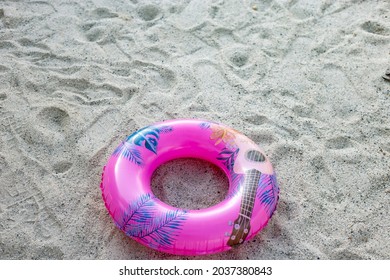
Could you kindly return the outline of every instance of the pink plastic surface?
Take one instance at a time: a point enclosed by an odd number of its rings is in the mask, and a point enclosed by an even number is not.
[[[158,123],[141,129],[131,135],[117,147],[105,166],[102,176],[101,189],[105,204],[116,225],[129,236],[140,243],[157,250],[169,253],[183,255],[194,255],[215,253],[225,251],[242,244],[251,239],[265,226],[275,210],[279,195],[279,190],[271,164],[261,149],[252,141],[240,133],[224,125],[203,120],[179,119]],[[204,159],[220,167],[226,174],[229,179],[229,190],[226,198],[221,202],[209,208],[197,210],[175,208],[163,202],[154,196],[151,189],[151,177],[156,168],[169,160],[186,157]]]

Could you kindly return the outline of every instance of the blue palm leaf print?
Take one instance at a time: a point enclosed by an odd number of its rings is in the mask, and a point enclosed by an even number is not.
[[[233,168],[235,163],[235,159],[239,151],[239,148],[238,148],[234,151],[232,151],[226,148],[225,148],[219,153],[219,157],[216,158],[221,161],[222,161],[229,171],[233,171]]]
[[[226,197],[228,199],[233,197],[239,193],[241,189],[241,185],[243,181],[245,175],[233,172],[232,171],[231,178],[231,192],[230,190]]]
[[[173,128],[171,126],[163,125],[158,126],[149,126],[141,129],[135,132],[126,138],[126,141],[116,148],[113,154],[115,155],[119,155],[140,166],[144,165],[142,157],[141,152],[138,147],[143,147],[157,155],[158,140],[160,139],[160,134],[172,132]]]
[[[210,128],[211,124],[208,122],[203,122],[198,125],[203,129],[207,129]]]
[[[145,147],[145,148],[156,154],[157,154],[157,149],[158,141],[160,137],[160,133],[168,133],[174,130],[171,126],[166,126],[162,125],[160,126],[149,126],[139,130],[128,137],[126,141],[131,142],[138,146],[142,146],[142,143]]]
[[[212,124],[219,125],[217,122],[211,121],[204,121],[200,123],[199,124],[200,128],[203,129],[208,129],[210,128]]]
[[[279,187],[277,183],[275,174],[271,175],[262,174],[260,179],[260,183],[258,187],[258,189],[257,196],[260,201],[261,204],[264,204],[269,216],[273,216],[272,215],[276,207],[277,202],[279,197]]]
[[[132,140],[133,143],[138,146],[142,146],[142,142],[144,144],[145,148],[146,148],[157,155],[157,145],[159,137],[159,131],[157,128],[153,127],[144,127],[146,128],[141,129],[131,136],[128,137],[127,141]]]
[[[157,128],[159,131],[159,133],[168,133],[173,131],[173,128],[170,126],[161,126]]]
[[[165,212],[166,213],[158,213],[155,200],[155,197],[149,194],[142,195],[136,200],[129,205],[127,210],[122,215],[121,219],[115,224],[129,236],[135,238],[140,239],[151,247],[156,247],[161,246],[168,247],[173,245],[182,227],[184,222],[187,218],[187,211],[178,209]]]
[[[114,150],[113,154],[117,156],[119,155],[136,164],[140,166],[141,165],[143,164],[143,160],[140,152],[135,145],[127,142],[124,142],[120,145]]]
[[[127,210],[123,214],[120,221],[117,224],[118,227],[127,233],[128,230],[133,228],[136,223],[143,223],[149,220],[153,217],[155,211],[154,207],[155,203],[154,199],[155,197],[148,193],[148,194],[141,195],[138,199],[129,205]]]
[[[145,242],[149,243],[150,246],[155,247],[161,246],[165,247],[169,247],[173,245],[175,240],[179,233],[183,225],[183,222],[187,219],[186,215],[188,211],[176,209],[168,211],[152,219],[149,224],[145,227],[134,231],[133,234],[136,233],[135,237],[137,237]]]

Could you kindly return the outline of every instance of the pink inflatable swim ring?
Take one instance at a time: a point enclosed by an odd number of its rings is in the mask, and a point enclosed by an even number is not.
[[[279,188],[270,162],[261,149],[252,141],[242,134],[224,125],[208,121],[191,119],[180,119],[161,122],[141,129],[132,134],[117,147],[103,170],[101,186],[102,194],[106,206],[117,227],[133,239],[149,247],[163,252],[180,255],[195,255],[216,253],[228,250],[253,238],[269,221],[277,205],[279,194]],[[226,198],[221,202],[211,207],[199,210],[181,209],[173,207],[156,198],[151,189],[151,178],[154,171],[162,164],[171,160],[184,157],[199,158],[210,162],[221,168],[226,174],[229,180],[229,189]]]

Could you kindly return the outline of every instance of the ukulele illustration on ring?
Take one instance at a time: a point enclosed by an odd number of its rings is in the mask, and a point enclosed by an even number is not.
[[[265,158],[262,153],[256,150],[248,150],[245,154],[245,159],[253,163],[254,165],[252,169],[246,170],[244,174],[243,191],[239,214],[233,224],[233,229],[228,241],[227,244],[232,247],[243,243],[248,235],[250,230],[250,222],[251,218],[257,190],[261,175],[260,171],[256,169],[255,164],[260,162],[264,162]]]

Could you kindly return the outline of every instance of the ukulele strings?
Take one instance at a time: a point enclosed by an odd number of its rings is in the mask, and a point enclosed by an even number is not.
[[[243,196],[242,198],[240,215],[247,219],[248,220],[250,220],[253,208],[255,197],[256,192],[258,184],[261,174],[261,172],[255,169],[251,169],[251,170],[245,172],[245,180]],[[251,152],[247,154],[248,158],[246,158],[250,161],[253,161],[258,162],[256,161],[260,158],[259,157],[258,153],[253,152],[252,154]]]

